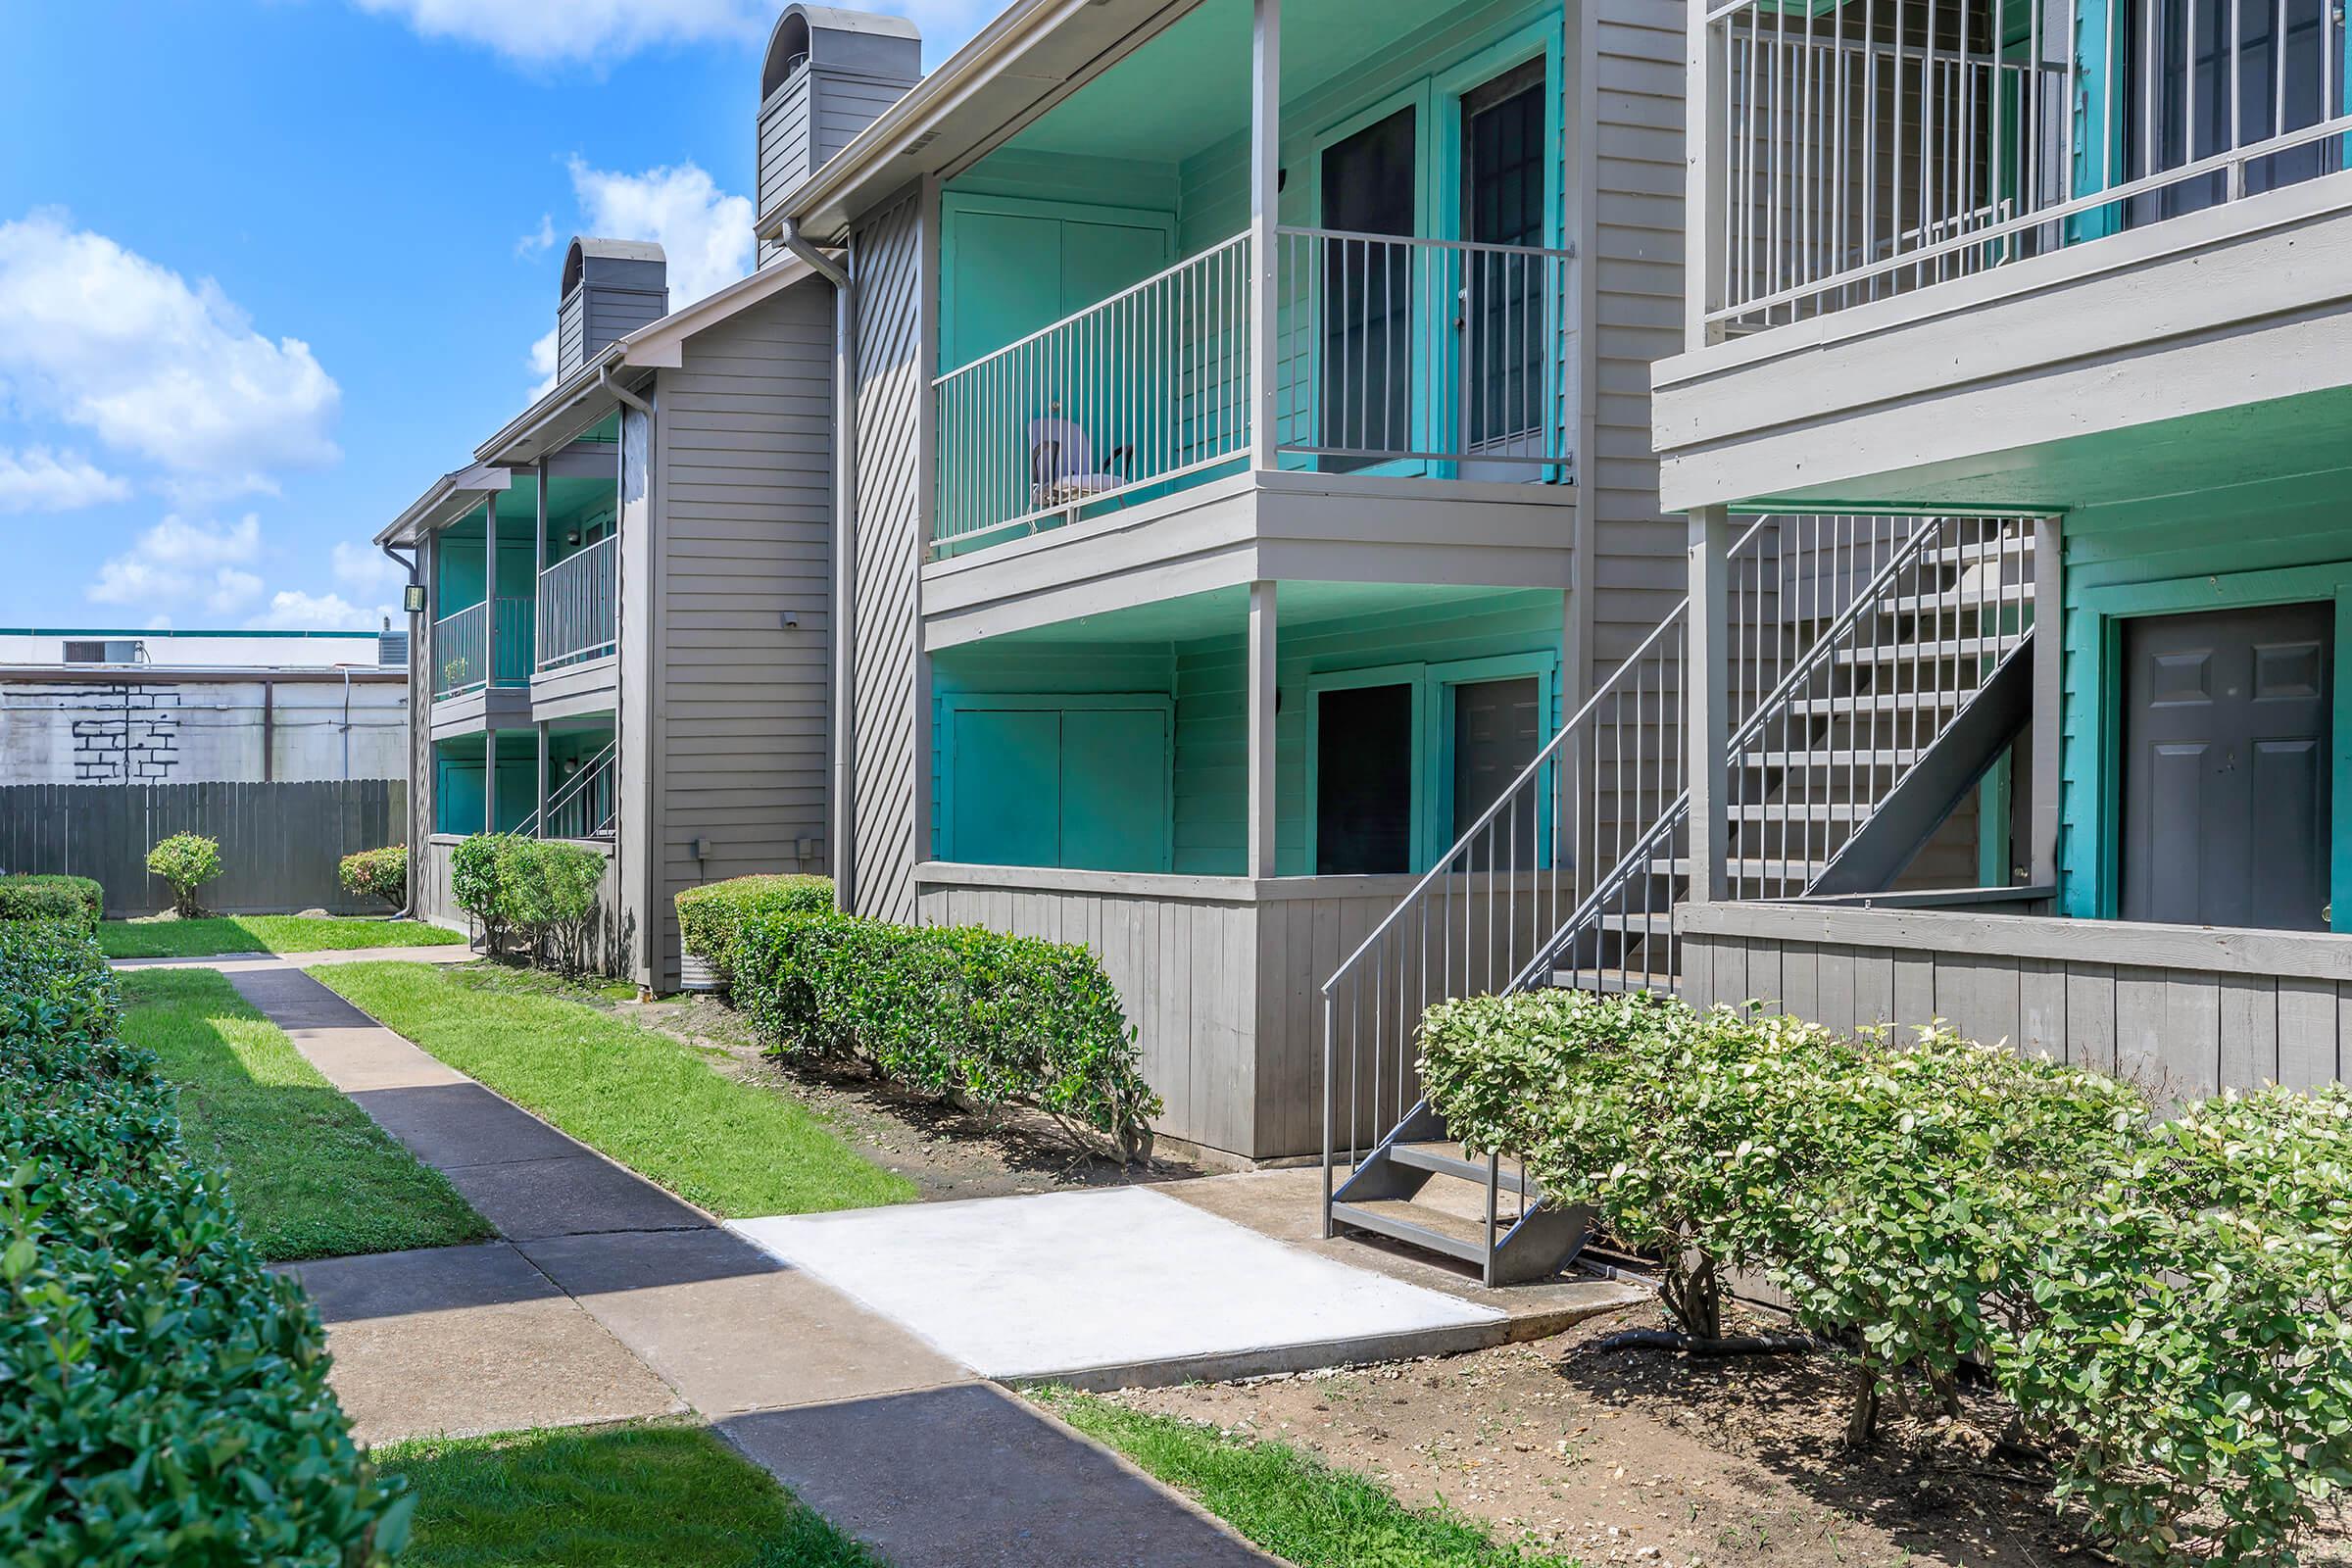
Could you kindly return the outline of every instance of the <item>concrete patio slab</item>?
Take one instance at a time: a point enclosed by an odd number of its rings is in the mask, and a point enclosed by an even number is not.
[[[789,1263],[808,1268],[988,1377],[1107,1387],[1237,1376],[1497,1344],[1506,1322],[1502,1311],[1310,1253],[1148,1189],[1117,1189],[997,1199],[733,1222],[736,1229]]]
[[[1503,1339],[1514,1341],[1549,1336],[1588,1318],[1651,1299],[1655,1294],[1645,1285],[1571,1273],[1549,1281],[1487,1290],[1470,1266],[1361,1237],[1325,1238],[1321,1232],[1321,1169],[1309,1167],[1237,1173],[1167,1185],[1155,1191],[1281,1242],[1348,1265],[1498,1309],[1507,1321]],[[1477,1217],[1479,1197],[1470,1187],[1442,1184],[1429,1198],[1436,1203],[1467,1202],[1466,1214]]]
[[[378,1089],[410,1088],[467,1083],[466,1077],[394,1033],[372,1025],[365,1028],[301,1028],[285,1031],[293,1044],[333,1086],[347,1093]]]
[[[716,1430],[820,1514],[869,1543],[896,1568],[1261,1568],[1278,1562],[1112,1454],[1027,1408],[1019,1398],[988,1385],[961,1387],[734,1417],[719,1422]]]
[[[300,1281],[326,1322],[332,1387],[364,1444],[426,1434],[471,1435],[530,1427],[588,1424],[684,1411],[685,1402],[577,1303],[565,1297],[511,1246],[497,1243],[293,1264],[284,1270]]]
[[[709,1218],[661,1188],[574,1144],[571,1152],[554,1156],[469,1164],[440,1164],[450,1181],[504,1237],[517,1241],[608,1232],[649,1232],[710,1227]],[[367,1106],[372,1096],[355,1096]]]
[[[784,1266],[762,1250],[726,1231],[708,1229],[653,1235],[572,1237],[525,1244],[524,1254],[702,1412],[712,1415],[866,1397],[969,1381],[971,1374],[903,1329],[858,1307],[813,1276]]]

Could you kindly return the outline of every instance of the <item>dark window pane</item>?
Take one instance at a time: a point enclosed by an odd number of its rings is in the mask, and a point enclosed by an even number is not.
[[[1317,710],[1316,872],[1329,875],[1402,872],[1411,870],[1412,689],[1405,685],[1384,685],[1321,692]]]
[[[1409,450],[1412,284],[1409,248],[1368,240],[1332,239],[1324,242],[1320,446],[1371,454]],[[1345,233],[1410,236],[1415,219],[1417,113],[1408,107],[1326,148],[1321,160],[1322,226]],[[1325,458],[1323,467],[1344,470],[1380,461],[1376,457]]]

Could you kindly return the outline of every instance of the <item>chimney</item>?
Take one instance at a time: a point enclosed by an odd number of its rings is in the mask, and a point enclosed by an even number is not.
[[[777,204],[921,79],[921,36],[912,23],[898,17],[795,3],[787,6],[772,31],[764,61],[757,127],[757,208],[763,228]]]
[[[568,378],[612,342],[668,313],[665,255],[658,243],[575,236],[567,249],[561,286],[557,350],[559,382]]]

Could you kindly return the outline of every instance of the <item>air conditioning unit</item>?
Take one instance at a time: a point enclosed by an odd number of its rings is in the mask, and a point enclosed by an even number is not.
[[[69,664],[133,664],[146,662],[144,643],[136,639],[67,639],[63,645],[62,662]]]

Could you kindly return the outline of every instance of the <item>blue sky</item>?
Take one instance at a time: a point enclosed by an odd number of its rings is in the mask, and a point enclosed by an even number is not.
[[[760,50],[781,0],[155,0],[41,2],[11,8],[9,49],[0,52],[0,536],[16,540],[0,582],[0,625],[368,626],[394,597],[391,569],[367,542],[396,512],[525,403],[546,374],[562,245],[574,231],[661,239],[669,254],[673,306],[722,284],[749,264],[752,137]],[[893,0],[921,24],[934,65],[994,10],[994,0]]]

